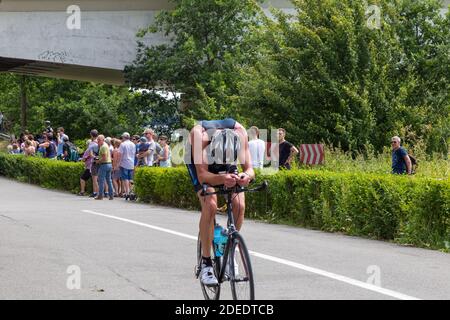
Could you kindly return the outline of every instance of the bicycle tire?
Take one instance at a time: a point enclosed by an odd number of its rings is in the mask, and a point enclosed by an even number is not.
[[[231,248],[229,259],[231,267],[231,277],[230,281],[233,300],[254,300],[255,298],[254,277],[249,253],[243,237],[237,233],[234,236]]]
[[[199,280],[202,291],[205,300],[219,300],[221,288],[220,283],[216,286],[206,286]],[[212,244],[211,253],[211,257],[216,278],[219,278],[220,266],[220,258],[216,257],[214,247]],[[198,272],[200,271],[202,259],[202,250],[201,245],[200,236],[199,234],[197,244],[197,264]]]

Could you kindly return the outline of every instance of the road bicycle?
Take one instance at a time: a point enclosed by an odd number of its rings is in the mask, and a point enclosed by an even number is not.
[[[232,204],[233,196],[239,193],[246,192],[258,192],[266,189],[268,185],[265,180],[263,183],[253,188],[249,188],[237,186],[230,188],[225,188],[224,186],[214,187],[215,192],[207,192],[208,185],[204,184],[201,196],[224,195],[226,199],[226,203],[227,227],[224,232],[227,236],[227,240],[222,256],[218,256],[213,242],[211,248],[211,258],[215,275],[218,280],[218,285],[210,286],[205,285],[200,281],[201,287],[205,300],[219,300],[220,296],[221,286],[225,281],[230,281],[232,296],[234,300],[255,300],[254,277],[249,252],[242,236],[236,228],[232,211]],[[201,241],[199,235],[197,243],[197,264],[195,268],[195,275],[198,280],[201,271],[202,253]],[[215,220],[213,225],[218,226]]]

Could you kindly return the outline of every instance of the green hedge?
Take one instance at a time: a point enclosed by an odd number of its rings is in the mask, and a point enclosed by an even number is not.
[[[444,250],[450,250],[450,180],[441,181],[421,178],[385,175],[334,173],[332,172],[305,170],[279,172],[274,175],[265,176],[259,175],[257,181],[269,180],[269,191],[247,194],[246,209],[248,217],[265,220],[270,222],[292,224],[332,232],[341,232],[347,234],[385,240],[394,240],[399,243]],[[167,169],[148,168],[137,171],[135,182],[138,197],[143,201],[183,208],[198,209],[199,205],[185,168],[171,168]]]
[[[355,173],[336,173],[324,171],[304,170],[282,171],[269,176],[258,175],[258,182],[264,179],[269,181],[269,191],[247,194],[247,216],[271,222],[292,224],[332,232],[336,232],[385,240],[393,240],[399,243],[446,250],[450,250],[450,181],[388,175],[379,175]],[[146,168],[137,170],[135,177],[135,191],[141,201],[188,209],[199,209],[199,203],[191,184],[187,171],[183,166],[178,168]],[[49,188],[54,188],[76,192],[79,187],[79,178],[83,170],[82,164],[0,154],[0,174]]]
[[[80,187],[80,177],[84,170],[84,163],[79,163],[51,160],[35,157],[26,157],[22,155],[8,155],[0,152],[0,175],[16,179],[20,181],[39,185],[46,188],[63,190],[73,192],[78,192]],[[88,191],[93,190],[88,182],[87,187]]]

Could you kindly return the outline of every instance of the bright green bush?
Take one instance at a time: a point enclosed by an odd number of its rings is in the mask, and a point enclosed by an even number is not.
[[[279,223],[285,223],[333,232],[342,232],[349,235],[361,236],[384,240],[394,240],[400,243],[439,249],[450,249],[450,181],[398,176],[355,173],[336,173],[312,170],[282,171],[270,176],[259,175],[257,181],[268,180],[269,184],[268,192],[251,193],[246,195],[246,211],[248,217]],[[137,171],[135,182],[137,195],[143,201],[183,208],[199,208],[199,203],[185,168],[145,168]]]
[[[8,155],[0,152],[0,175],[16,179],[20,181],[39,185],[46,188],[63,190],[73,192],[79,191],[80,182],[80,177],[84,170],[84,163],[78,163],[50,160],[34,157],[27,157],[20,155]]]
[[[413,177],[356,173],[338,173],[316,170],[292,170],[266,176],[258,173],[257,182],[265,180],[269,181],[269,191],[246,194],[246,216],[271,222],[292,224],[332,232],[340,232],[350,235],[361,236],[436,249],[450,250],[450,179],[441,180]],[[141,201],[187,209],[199,209],[199,202],[192,186],[187,170],[183,167],[176,168],[140,168],[135,173],[135,191]],[[79,178],[83,170],[83,164],[0,154],[0,175],[47,187],[75,192],[79,189]]]

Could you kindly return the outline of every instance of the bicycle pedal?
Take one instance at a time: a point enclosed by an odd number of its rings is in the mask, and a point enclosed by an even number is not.
[[[194,274],[197,280],[199,277],[201,269],[196,265],[194,268]]]
[[[205,284],[203,285],[209,288],[215,288],[219,287],[219,284],[211,284],[207,285],[209,284]]]

